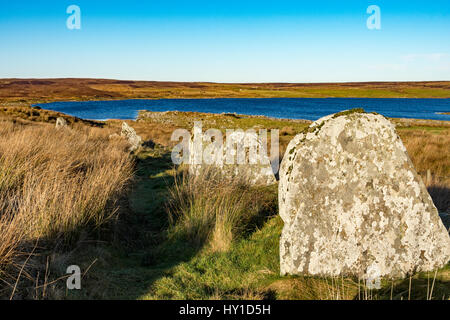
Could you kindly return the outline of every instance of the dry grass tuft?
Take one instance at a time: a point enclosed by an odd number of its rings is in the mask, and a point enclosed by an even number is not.
[[[264,215],[271,203],[270,196],[257,188],[252,188],[246,181],[237,179],[230,180],[222,176],[215,170],[206,169],[199,176],[193,176],[184,171],[175,179],[175,183],[170,192],[167,209],[171,224],[169,232],[169,239],[182,238],[197,246],[207,243],[212,251],[224,252],[229,249],[233,241],[247,231],[258,218]]]
[[[400,131],[401,138],[405,145],[417,172],[421,175],[436,206],[440,212],[448,212],[450,208],[450,130],[445,130],[438,134],[423,130],[416,130],[412,131]]]
[[[30,245],[38,241],[41,246],[51,242],[52,248],[74,243],[80,235],[104,224],[117,211],[117,201],[122,194],[133,173],[133,162],[127,150],[126,142],[119,140],[109,140],[107,129],[87,128],[57,130],[51,125],[22,125],[9,122],[0,122],[0,270],[4,271],[13,266],[17,259],[30,250]]]

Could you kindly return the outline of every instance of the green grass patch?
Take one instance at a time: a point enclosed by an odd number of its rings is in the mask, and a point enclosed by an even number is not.
[[[171,270],[169,275],[162,278],[155,282],[150,292],[140,298],[147,299],[256,299],[270,298],[272,294],[271,290],[263,288],[279,277],[279,251],[278,246],[282,225],[281,219],[277,216],[267,221],[260,230],[257,230],[247,238],[236,241],[227,252],[212,252],[206,249],[200,252],[191,259],[178,265]]]

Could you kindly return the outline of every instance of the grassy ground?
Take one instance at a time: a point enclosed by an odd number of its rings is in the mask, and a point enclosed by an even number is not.
[[[170,157],[170,136],[174,128],[191,128],[194,120],[202,120],[205,128],[258,128],[279,129],[282,149],[294,135],[307,126],[309,122],[243,116],[178,113],[144,114],[139,122],[129,122],[145,140],[157,142],[154,148],[144,148],[133,160],[135,174],[126,197],[107,196],[115,202],[114,219],[102,227],[93,229],[84,227],[72,244],[53,248],[54,239],[44,242],[46,237],[38,236],[30,239],[39,240],[39,246],[26,264],[27,254],[13,257],[16,267],[14,272],[0,274],[0,291],[0,297],[10,298],[22,264],[26,266],[13,297],[39,299],[307,299],[428,299],[450,299],[450,266],[431,274],[416,274],[410,280],[384,281],[381,291],[369,291],[356,279],[344,278],[292,277],[280,277],[278,246],[283,221],[277,215],[277,186],[255,189],[242,183],[222,185],[207,177],[198,184],[183,178],[183,168],[173,169]],[[395,119],[398,130],[416,167],[426,182],[436,204],[441,211],[449,211],[448,201],[450,192],[449,167],[450,123],[431,121],[417,121]],[[102,150],[107,146],[121,149],[106,138],[110,133],[119,131],[120,122],[87,123],[68,117],[74,131],[98,142],[96,150]],[[53,120],[36,115],[32,118],[20,117],[0,110],[4,130],[26,130],[37,138],[37,132],[48,130]],[[80,265],[83,274],[81,291],[66,291],[65,286],[65,275],[65,267],[72,264]],[[64,145],[78,145],[76,139],[65,144],[59,139],[45,139],[49,144],[42,148],[51,154],[59,145],[68,156],[75,157]],[[74,147],[81,163],[86,163],[85,154],[98,154],[92,150],[83,152]],[[23,139],[23,147],[39,146],[39,141]],[[30,252],[36,244],[22,243],[22,252]],[[111,213],[111,207],[105,207],[100,213]],[[48,135],[62,134],[49,130]],[[118,166],[110,165],[104,169]]]
[[[168,163],[167,149],[159,148],[140,155],[137,185],[131,196],[131,204],[133,215],[129,217],[122,231],[132,229],[133,236],[130,240],[129,231],[119,246],[99,243],[81,248],[73,255],[72,263],[82,264],[82,269],[86,269],[93,261],[97,261],[83,281],[84,289],[79,292],[66,292],[60,295],[71,299],[87,298],[92,299],[409,299],[428,299],[432,290],[432,299],[448,299],[450,292],[450,266],[436,273],[424,273],[413,276],[410,285],[409,280],[384,281],[382,289],[378,291],[367,290],[357,279],[342,278],[294,277],[280,277],[278,244],[283,224],[277,214],[276,186],[257,190],[258,195],[264,194],[265,211],[261,209],[259,219],[245,225],[246,229],[240,236],[234,239],[226,250],[216,250],[211,244],[213,237],[197,242],[198,238],[182,234],[177,237],[171,237],[171,227],[164,204],[170,196],[167,187],[173,185],[174,171]],[[80,262],[79,257],[85,258]]]
[[[163,192],[157,197],[159,201],[170,195],[164,191],[167,182],[172,183],[173,170],[168,166],[162,171],[153,169],[145,159],[141,163],[141,178],[147,180],[146,187],[147,191],[143,193],[144,187],[140,185],[139,196],[134,199],[134,206],[139,208],[145,223],[140,223],[142,235],[140,241],[149,242],[140,249],[125,253],[120,253],[91,272],[90,280],[94,279],[94,283],[88,283],[89,288],[102,288],[102,294],[92,296],[89,289],[83,291],[90,298],[161,299],[396,299],[427,299],[433,286],[433,299],[448,299],[450,292],[450,270],[449,266],[435,273],[424,273],[416,275],[411,279],[411,287],[408,280],[384,281],[381,291],[367,291],[358,279],[338,278],[296,277],[280,277],[278,244],[283,224],[281,220],[276,214],[276,187],[258,190],[258,194],[264,193],[267,211],[263,211],[258,222],[247,225],[247,232],[234,240],[226,250],[213,250],[210,240],[192,244],[192,237],[184,236],[169,240],[170,226],[165,210],[145,200],[155,189]],[[158,161],[158,167],[163,170],[165,161],[163,155],[159,155],[150,162]],[[158,177],[156,181],[148,180],[143,177]],[[143,240],[145,234],[151,235],[150,239]],[[77,295],[70,298],[81,298]]]

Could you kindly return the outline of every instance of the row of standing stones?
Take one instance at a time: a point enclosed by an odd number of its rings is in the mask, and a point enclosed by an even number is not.
[[[280,166],[279,177],[279,213],[284,223],[280,244],[280,270],[282,275],[304,274],[326,276],[355,276],[365,279],[372,279],[376,277],[401,278],[419,271],[431,271],[446,265],[450,258],[450,237],[424,184],[416,171],[394,126],[383,116],[358,110],[350,110],[327,116],[315,121],[303,132],[295,136],[289,144]],[[254,185],[269,185],[277,182],[263,144],[255,133],[236,131],[227,137],[229,143],[219,153],[215,153],[210,163],[224,175],[232,179],[236,177],[244,178]],[[206,143],[211,144],[211,137],[207,137],[195,127],[189,146],[190,175],[199,175],[206,166],[197,157],[204,154]],[[245,147],[249,150],[258,150],[258,162],[252,163],[246,158],[247,163],[229,164],[222,160],[229,146]],[[120,137],[127,139],[130,145],[130,151],[136,151],[142,144],[142,138],[124,121]],[[63,128],[68,126],[63,118],[57,118],[56,128]],[[237,157],[237,150],[232,149],[229,154]],[[116,133],[109,138],[119,137]]]
[[[125,122],[123,121],[120,135],[116,134],[109,135],[109,139],[122,138],[126,139],[129,144],[129,151],[132,152],[137,150],[143,145],[143,141],[141,137],[137,134],[135,130]],[[59,130],[60,129],[64,129],[69,127],[68,123],[63,117],[58,117],[56,120],[55,128]]]
[[[366,113],[359,108],[327,116],[315,121],[303,132],[295,136],[289,144],[280,166],[279,177],[279,213],[284,223],[280,244],[280,270],[282,275],[355,276],[362,279],[387,278],[403,278],[416,272],[431,271],[446,265],[450,258],[450,237],[424,184],[417,173],[393,124],[384,117],[374,113]],[[274,184],[276,180],[266,152],[261,154],[260,163],[247,163],[239,165],[224,164],[226,161],[213,161],[213,165],[229,177],[247,177],[251,184]],[[204,151],[205,141],[212,142],[195,128],[190,143],[190,173],[197,176],[205,166],[195,157]],[[226,138],[238,145],[262,148],[256,134],[237,132]],[[227,143],[220,156],[226,153]],[[232,149],[231,154],[237,155]]]
[[[202,171],[212,166],[219,171],[221,176],[231,179],[241,179],[246,181],[252,185],[270,185],[276,183],[276,179],[271,166],[271,162],[266,152],[260,152],[266,149],[263,143],[255,132],[235,131],[228,135],[223,147],[221,143],[215,145],[218,141],[213,141],[212,137],[207,134],[203,134],[201,128],[194,127],[189,144],[189,173],[196,176],[201,174]],[[231,159],[227,159],[228,155]]]

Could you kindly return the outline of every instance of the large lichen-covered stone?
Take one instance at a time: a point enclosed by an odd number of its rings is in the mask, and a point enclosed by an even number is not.
[[[246,181],[252,185],[270,185],[276,183],[276,179],[272,169],[271,164],[264,145],[255,132],[243,131],[235,131],[226,136],[226,141],[220,141],[212,139],[207,133],[202,133],[201,128],[194,127],[192,137],[189,143],[189,172],[193,175],[199,175],[205,170],[216,170],[223,177],[231,180],[238,179]],[[221,132],[216,132],[217,136],[221,136]]]
[[[417,271],[429,271],[445,265],[450,259],[450,237],[442,223],[423,182],[416,172],[393,125],[381,115],[364,113],[357,110],[331,115],[318,120],[290,142],[280,168],[279,199],[279,208],[284,224],[280,245],[281,274],[304,274],[330,276],[353,275],[366,279],[373,276],[394,278],[402,277]]]

